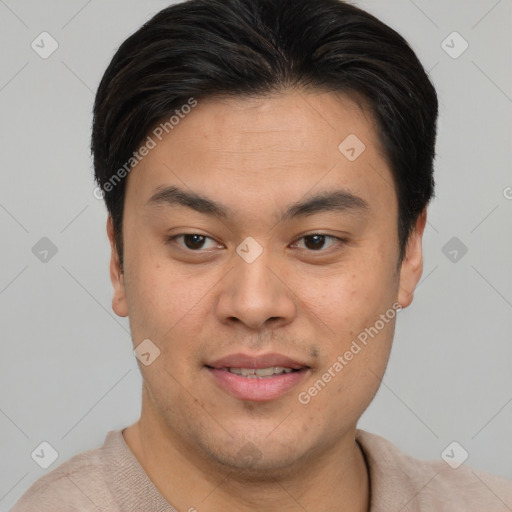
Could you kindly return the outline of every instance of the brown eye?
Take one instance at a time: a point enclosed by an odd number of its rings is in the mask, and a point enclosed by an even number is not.
[[[205,237],[201,235],[194,234],[191,234],[187,235],[183,235],[183,237],[186,247],[190,249],[200,249],[204,245]]]
[[[180,248],[194,252],[198,252],[203,249],[209,249],[214,248],[218,246],[212,238],[203,235],[192,233],[187,234],[182,234],[169,237],[168,236],[167,243],[177,244]],[[210,247],[205,247],[205,243],[209,241],[213,242]],[[181,243],[177,240],[183,239],[183,243]]]
[[[331,243],[327,245],[327,249],[337,245],[342,245],[345,241],[337,237],[332,236],[318,233],[313,234],[304,236],[298,241],[304,241],[304,246],[308,251],[319,252],[326,252],[325,246],[327,241],[331,241]]]
[[[326,237],[323,235],[314,234],[316,235],[311,235],[304,237],[305,242],[305,246],[309,249],[314,250],[318,250],[324,247]]]

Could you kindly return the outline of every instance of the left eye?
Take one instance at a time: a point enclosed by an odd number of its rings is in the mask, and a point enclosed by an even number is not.
[[[326,240],[331,240],[332,243],[331,246],[340,244],[344,242],[340,238],[324,234],[314,233],[315,234],[306,235],[299,239],[299,241],[304,240],[306,248],[313,251],[318,251],[325,248],[325,244]]]

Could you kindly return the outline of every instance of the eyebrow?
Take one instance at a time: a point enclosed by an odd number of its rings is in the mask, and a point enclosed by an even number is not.
[[[368,202],[362,198],[342,189],[336,189],[329,191],[324,191],[292,204],[278,216],[278,222],[285,222],[297,218],[311,215],[322,212],[339,212],[362,213],[370,208]],[[203,214],[225,219],[233,217],[235,212],[230,208],[207,197],[194,192],[183,190],[176,186],[159,186],[146,203],[149,206],[186,207]]]

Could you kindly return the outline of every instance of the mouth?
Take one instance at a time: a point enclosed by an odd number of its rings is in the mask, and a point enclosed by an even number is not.
[[[277,354],[268,354],[257,356],[252,356],[244,354],[235,354],[204,365],[213,378],[216,385],[223,391],[240,400],[257,401],[267,401],[277,399],[297,386],[305,377],[311,369],[306,363]]]
[[[270,378],[276,375],[280,375],[284,373],[288,373],[295,372],[301,370],[295,370],[291,368],[281,367],[275,366],[277,367],[260,368],[256,369],[246,368],[220,368],[220,370],[227,371],[236,375],[240,375],[246,378],[260,378],[258,379]]]

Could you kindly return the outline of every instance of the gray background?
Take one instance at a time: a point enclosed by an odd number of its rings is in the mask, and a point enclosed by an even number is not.
[[[91,160],[88,149],[94,91],[116,48],[125,38],[168,2],[153,0],[28,1],[0,0],[1,67],[0,71],[1,147],[0,229],[1,233],[0,299],[2,338],[0,365],[0,511],[7,511],[32,482],[78,452],[102,445],[107,431],[128,426],[139,417],[141,380],[133,353],[126,319],[117,318],[111,310],[111,288],[108,270],[109,248],[105,230],[106,211],[102,202],[94,198]],[[420,458],[437,458],[454,439],[470,453],[466,465],[512,478],[512,264],[512,146],[511,142],[512,98],[511,31],[512,1],[368,0],[357,3],[405,35],[430,73],[439,93],[441,111],[436,169],[437,196],[432,205],[424,240],[425,269],[412,306],[400,314],[390,364],[377,397],[360,422],[360,427],[384,436],[410,454]],[[60,456],[47,471],[37,466],[29,454],[44,440],[56,448]],[[42,31],[48,31],[60,46],[48,59],[42,59],[30,46]],[[447,54],[441,43],[455,30],[469,43],[469,48],[456,59]],[[42,262],[32,249],[45,236],[58,248]],[[447,39],[452,53],[462,48],[460,39]],[[457,245],[442,249],[453,236],[458,238]],[[461,243],[469,250],[462,257]]]

